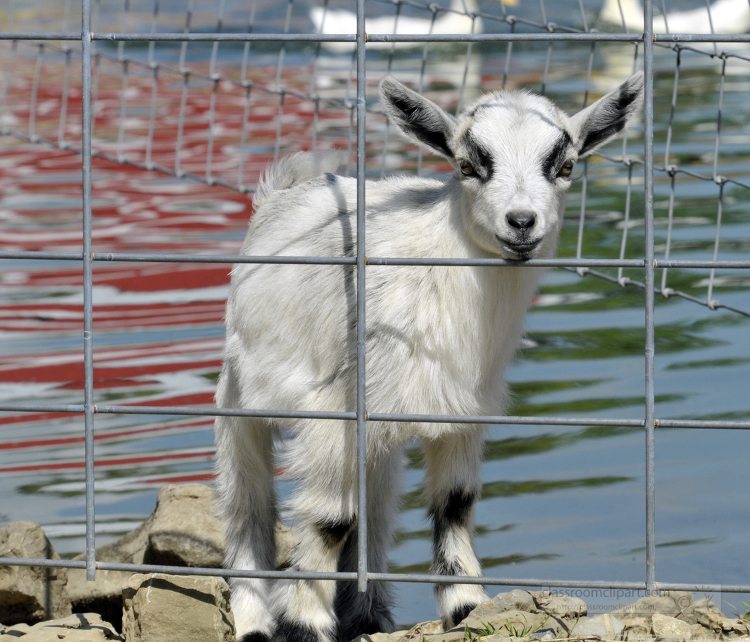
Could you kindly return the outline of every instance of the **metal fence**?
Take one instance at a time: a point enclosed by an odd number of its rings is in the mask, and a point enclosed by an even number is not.
[[[656,582],[654,433],[655,427],[717,430],[750,429],[749,421],[666,420],[655,417],[654,370],[654,296],[680,296],[713,309],[724,308],[749,316],[748,310],[713,299],[714,276],[717,269],[748,269],[750,260],[718,260],[725,185],[750,190],[747,181],[718,174],[726,61],[750,59],[732,50],[719,50],[717,43],[750,43],[750,35],[653,33],[653,0],[644,2],[644,32],[602,33],[587,27],[583,3],[579,2],[584,29],[558,25],[546,19],[544,0],[540,0],[541,22],[518,19],[503,8],[500,17],[464,9],[463,14],[473,20],[494,21],[508,30],[498,33],[439,34],[429,29],[427,34],[371,33],[365,32],[365,0],[356,1],[356,34],[291,33],[291,0],[284,21],[274,33],[256,33],[253,12],[244,32],[223,32],[223,3],[214,32],[191,32],[192,0],[182,29],[158,30],[159,2],[154,2],[150,32],[106,33],[92,29],[92,0],[82,0],[82,32],[69,31],[3,32],[0,39],[13,42],[0,98],[0,115],[5,109],[19,46],[37,47],[28,128],[22,131],[11,125],[2,125],[2,134],[81,153],[83,174],[83,248],[81,252],[1,251],[0,259],[68,260],[81,264],[84,278],[84,351],[85,385],[83,404],[2,404],[0,411],[82,413],[85,427],[86,515],[86,561],[0,558],[0,564],[85,568],[91,581],[97,569],[216,576],[217,569],[110,563],[96,560],[94,536],[94,415],[106,413],[163,415],[244,416],[278,418],[307,417],[357,421],[359,516],[366,516],[365,437],[368,421],[411,422],[469,422],[482,424],[591,425],[643,428],[645,437],[646,565],[644,581],[593,580],[585,581],[508,577],[461,577],[463,583],[547,587],[750,592],[750,583],[730,586],[706,582],[686,583]],[[634,43],[637,61],[640,49],[645,73],[644,148],[642,161],[625,153],[609,160],[626,166],[628,174],[628,197],[619,259],[582,257],[587,173],[583,174],[583,192],[576,258],[535,259],[521,263],[500,259],[422,259],[367,256],[365,220],[366,119],[376,109],[366,101],[366,53],[369,46],[391,45],[387,66],[389,72],[398,43],[426,43],[418,80],[421,86],[429,42],[466,43],[466,70],[475,43],[503,43],[507,48],[505,75],[514,43],[535,42],[548,43],[544,80],[547,80],[553,43],[576,42],[595,44],[602,42]],[[437,265],[474,266],[491,265],[560,267],[604,278],[624,286],[642,287],[645,297],[645,404],[643,416],[626,419],[589,418],[450,416],[383,414],[365,404],[365,282],[368,265]],[[141,262],[345,264],[357,265],[357,399],[355,412],[293,412],[253,409],[238,410],[94,404],[92,269],[95,261]],[[249,192],[244,152],[238,155],[235,181],[216,169],[214,127],[220,83],[227,83],[245,93],[240,148],[245,149],[251,96],[260,93],[278,100],[278,128],[271,158],[281,153],[280,130],[286,100],[310,101],[316,121],[328,106],[349,113],[356,141],[357,213],[356,257],[292,257],[96,252],[92,243],[92,156],[147,170]],[[718,118],[712,174],[702,174],[671,161],[670,150],[682,51],[694,51],[722,61]],[[673,260],[670,255],[676,177],[681,174],[719,186],[715,250],[711,260]],[[315,79],[322,44],[349,43],[356,72],[344,99],[321,96],[312,81],[309,91],[282,86],[286,43],[302,43],[316,47],[312,75]],[[63,105],[68,106],[72,57],[80,55],[82,127],[80,148],[66,136],[66,109],[62,111],[57,139],[41,134],[35,119],[42,63],[50,52],[64,63]],[[423,574],[368,573],[366,519],[359,519],[359,560],[357,573],[318,573],[291,571],[219,571],[226,577],[248,577],[356,580],[360,591],[373,581],[450,583],[455,578]],[[109,63],[121,70],[122,111],[119,130],[107,152],[92,145],[92,100],[99,90],[100,66]],[[670,47],[676,52],[675,78],[664,163],[655,166],[654,137],[654,47]],[[186,109],[191,83],[204,82],[210,91],[208,152],[203,173],[186,169],[181,153],[186,147]],[[136,66],[152,78],[146,149],[134,155],[127,147],[124,133],[128,82]],[[159,78],[167,74],[183,83],[172,166],[158,162],[157,101]],[[640,258],[625,258],[632,177],[642,163],[644,180],[645,251]],[[656,258],[654,242],[654,174],[669,177],[668,237],[664,258]],[[249,44],[280,42],[275,83],[263,83],[250,78]],[[711,270],[705,299],[668,287],[668,268]],[[220,74],[217,64],[219,43],[243,43],[242,74],[240,80]],[[188,43],[213,42],[208,72],[192,70],[188,63]],[[155,59],[156,43],[181,42],[180,61],[172,67]],[[402,0],[394,2],[397,17],[403,5],[423,10],[434,27],[441,15],[457,10]],[[145,58],[125,55],[124,43],[149,43]],[[118,42],[118,52],[95,50],[98,42]],[[642,278],[625,278],[623,270],[642,272]],[[600,272],[597,268],[617,268],[617,275]],[[661,284],[656,283],[656,269],[663,269]],[[313,133],[312,148],[321,143]],[[69,43],[80,43],[80,53]],[[423,169],[421,152],[416,163]],[[592,78],[590,59],[587,82]]]

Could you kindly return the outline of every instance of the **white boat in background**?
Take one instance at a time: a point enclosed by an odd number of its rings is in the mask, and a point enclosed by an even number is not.
[[[418,17],[393,14],[366,19],[366,32],[374,34],[420,35],[461,34],[482,33],[483,27],[481,17],[472,18],[472,14],[479,10],[474,0],[452,0],[449,8],[440,10],[434,20],[425,10],[425,17]],[[317,33],[328,35],[354,34],[357,28],[357,17],[353,11],[313,7],[308,13]],[[322,47],[334,51],[352,51],[354,43],[334,42],[324,42]],[[369,43],[368,48],[382,48],[392,47],[392,43]],[[410,43],[400,42],[395,45],[400,48],[419,46],[423,43]],[[515,2],[505,2],[506,5],[515,4]]]
[[[668,12],[666,16],[654,12],[653,29],[655,33],[694,34],[735,34],[747,32],[750,28],[750,3],[746,0],[717,0],[708,7],[704,6],[690,10]],[[640,0],[605,0],[599,16],[600,20],[608,23],[623,26],[623,21],[629,31],[634,32],[644,31],[644,10]],[[653,5],[658,8],[659,2]]]

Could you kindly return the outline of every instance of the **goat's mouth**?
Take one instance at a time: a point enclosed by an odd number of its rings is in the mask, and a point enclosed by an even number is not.
[[[510,255],[508,258],[515,259],[529,259],[534,251],[540,244],[544,238],[540,238],[533,240],[525,240],[522,242],[513,242],[503,238],[496,234],[496,237],[500,245],[504,252]]]

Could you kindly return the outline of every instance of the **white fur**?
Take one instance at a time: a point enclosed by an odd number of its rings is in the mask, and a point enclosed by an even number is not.
[[[616,113],[617,90],[571,119],[546,99],[526,93],[497,92],[484,97],[456,121],[434,104],[387,78],[380,87],[388,116],[408,135],[422,142],[443,138],[432,146],[457,166],[474,154],[465,132],[491,156],[492,174],[487,180],[457,173],[446,182],[413,177],[366,183],[367,255],[383,257],[535,258],[553,256],[563,217],[563,198],[571,179],[542,173],[542,163],[565,131],[572,142],[560,159],[575,161],[587,135],[619,118],[628,119],[636,105]],[[526,311],[538,284],[539,267],[405,267],[369,265],[366,269],[366,345],[367,407],[370,412],[498,416],[505,410],[506,388],[503,374],[519,346]],[[216,404],[226,408],[350,411],[356,407],[355,266],[239,264],[234,266],[226,317],[227,339]],[[352,256],[356,241],[356,179],[321,175],[336,161],[300,153],[284,160],[269,171],[255,196],[256,207],[241,254],[264,256]],[[479,476],[483,429],[472,424],[367,422],[370,572],[387,571],[387,551],[396,507],[399,447],[410,438],[423,439],[426,455],[426,496],[437,525],[454,491],[476,499],[481,491]],[[298,419],[284,421],[294,434],[285,466],[302,484],[290,507],[303,539],[292,555],[295,569],[331,572],[355,563],[350,538],[331,547],[320,534],[320,525],[353,522],[357,517],[356,432],[353,422]],[[269,569],[273,562],[273,527],[276,517],[271,439],[274,421],[220,417],[216,420],[218,489],[227,527],[227,564],[233,568]],[[353,619],[376,602],[387,611],[387,589],[376,583],[366,597],[351,594],[347,613],[335,613],[333,581],[279,581],[269,599],[270,588],[264,580],[235,580],[232,584],[238,639],[249,631],[273,635],[275,617],[304,625],[314,640],[335,640],[338,617]],[[482,574],[471,544],[472,498],[458,521],[441,530],[434,572],[449,562],[463,575]],[[453,585],[437,590],[440,613],[449,626],[456,610],[485,600],[487,594],[478,586]],[[533,212],[536,220],[524,237],[508,220],[517,211]],[[391,626],[389,617],[373,614],[374,625]],[[626,88],[639,94],[642,81],[634,76]],[[535,241],[537,245],[522,253],[514,243]],[[419,109],[403,111],[408,102]]]

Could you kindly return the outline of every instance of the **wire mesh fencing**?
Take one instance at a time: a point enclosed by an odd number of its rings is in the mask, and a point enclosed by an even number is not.
[[[69,260],[82,267],[85,386],[83,404],[2,403],[0,411],[83,414],[86,422],[87,561],[0,559],[0,563],[86,568],[90,580],[97,569],[215,575],[217,570],[108,563],[95,560],[94,416],[98,414],[213,416],[221,414],[283,418],[301,415],[270,409],[222,410],[193,406],[143,406],[94,403],[93,263],[97,262],[230,264],[235,262],[356,264],[360,302],[364,303],[366,265],[476,265],[483,261],[367,257],[364,224],[365,180],[400,171],[439,176],[450,168],[446,162],[405,145],[393,135],[376,100],[377,82],[389,72],[449,109],[459,111],[481,92],[524,85],[549,96],[569,111],[581,108],[641,67],[647,76],[644,122],[585,164],[569,201],[566,233],[574,238],[570,255],[526,264],[558,267],[645,292],[645,403],[642,415],[627,418],[422,416],[380,414],[365,404],[364,354],[358,354],[359,382],[356,410],[306,414],[358,422],[360,506],[366,506],[364,437],[367,421],[445,421],[505,424],[625,426],[645,430],[646,571],[644,581],[586,580],[510,577],[461,578],[467,583],[600,588],[750,591],[750,584],[674,583],[656,581],[654,428],[748,429],[750,422],[742,420],[680,420],[656,418],[654,396],[654,307],[657,300],[676,298],[749,317],[746,240],[723,237],[721,221],[745,211],[750,187],[746,75],[750,66],[750,37],[713,29],[722,22],[708,2],[694,22],[694,31],[670,32],[669,24],[684,24],[663,4],[645,2],[646,21],[628,12],[629,3],[607,2],[611,22],[580,0],[574,14],[567,3],[477,5],[465,0],[446,6],[413,1],[305,4],[292,0],[278,6],[258,0],[245,5],[162,2],[66,2],[62,8],[28,7],[9,2],[3,39],[5,69],[0,90],[0,125],[3,136],[82,155],[83,245],[3,248],[0,259]],[[359,233],[356,257],[253,257],[208,253],[112,251],[92,237],[92,158],[251,195],[264,166],[281,155],[304,149],[324,151],[335,148],[347,149],[347,172],[357,175]],[[370,581],[451,582],[451,578],[420,573],[368,573],[366,550],[361,549],[358,574],[328,574],[333,578],[358,581],[361,590]],[[600,186],[605,184],[618,186],[616,235],[599,227],[611,212]],[[316,573],[225,570],[225,576],[314,578]],[[365,338],[366,314],[358,308],[358,333]],[[701,121],[698,128],[684,127],[686,113]]]

